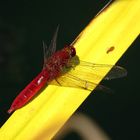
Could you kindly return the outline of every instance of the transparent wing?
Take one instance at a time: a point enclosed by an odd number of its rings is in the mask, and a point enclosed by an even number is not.
[[[59,25],[58,25],[55,32],[50,44],[49,49],[50,55],[54,54],[56,50],[56,44],[57,38],[59,27]]]
[[[45,42],[43,40],[43,52],[44,60],[44,64],[43,69],[45,66],[46,61],[49,56],[47,55],[50,53],[47,52],[48,48]]]
[[[104,72],[108,71],[109,70],[110,70],[106,76],[105,75],[104,80],[110,80],[118,78],[124,77],[128,74],[127,73],[126,69],[123,68],[119,66],[106,64],[96,64],[83,61],[80,61],[80,65],[77,66],[77,70],[80,69],[82,69],[86,72],[90,74],[90,76],[94,76],[97,75],[95,76],[99,78],[103,77]]]
[[[54,80],[49,83],[49,84],[54,85],[60,86],[69,87],[79,88],[91,91],[95,88],[97,89],[95,90],[100,90],[104,91],[108,93],[112,93],[113,92],[110,88],[104,87],[106,86],[101,85],[88,81],[81,79],[75,76],[68,73],[66,74],[61,76]]]
[[[112,65],[108,64],[97,64],[83,61],[79,60],[78,56],[76,56],[70,60],[69,65],[72,67],[70,71],[69,69],[69,73],[72,75],[74,75],[82,79],[87,79],[85,80],[91,81],[96,83],[96,78],[98,82],[103,76],[105,71],[109,73],[104,77],[104,80],[108,80],[124,77],[127,75],[127,70],[119,66]]]
[[[105,71],[112,70],[103,78],[107,80],[110,79],[118,78],[126,76],[127,72],[124,68],[117,66],[110,65],[106,64],[96,64],[83,61],[79,61],[78,57],[76,56],[69,61],[68,65],[64,67],[61,73],[61,76],[49,83],[51,84],[64,86],[71,87],[83,88],[84,89],[91,90],[96,87],[96,89],[100,90],[104,90],[108,92],[112,92],[111,91],[110,89],[105,87],[101,85],[95,84],[97,83],[101,80]]]
[[[56,50],[56,44],[59,27],[59,25],[58,25],[56,30],[52,39],[49,47],[47,47],[47,46],[44,42],[43,40],[43,44],[44,58],[44,68],[46,63],[46,62],[49,57],[53,55],[51,54],[54,54]]]

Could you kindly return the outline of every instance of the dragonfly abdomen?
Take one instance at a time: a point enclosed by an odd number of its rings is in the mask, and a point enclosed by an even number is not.
[[[48,71],[43,70],[34,80],[25,87],[25,89],[23,89],[20,93],[15,99],[12,104],[9,110],[8,109],[8,113],[10,113],[19,108],[25,105],[32,97],[36,95],[41,88],[45,85],[49,78],[49,76],[47,72]]]

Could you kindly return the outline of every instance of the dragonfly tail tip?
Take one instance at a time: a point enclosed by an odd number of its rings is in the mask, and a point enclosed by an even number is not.
[[[14,108],[11,108],[7,111],[9,115],[10,114],[14,111]]]

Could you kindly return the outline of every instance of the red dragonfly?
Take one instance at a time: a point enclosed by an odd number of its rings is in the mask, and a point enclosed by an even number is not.
[[[95,79],[100,78],[101,80],[102,72],[102,71],[108,69],[108,68],[112,68],[110,72],[103,78],[107,80],[126,76],[127,72],[125,69],[119,66],[114,66],[106,64],[96,64],[83,61],[82,60],[81,62],[76,54],[76,49],[72,46],[66,45],[62,50],[58,51],[56,51],[56,43],[58,30],[58,26],[57,29],[52,40],[50,45],[48,49],[45,43],[43,43],[44,53],[44,65],[42,71],[24,88],[15,99],[12,104],[9,110],[8,109],[8,113],[10,113],[23,106],[34,96],[37,94],[39,90],[47,84],[55,84],[55,85],[71,87],[81,88],[92,91],[94,87],[99,90],[104,90],[110,93],[110,89],[102,85],[97,85],[95,81]]]

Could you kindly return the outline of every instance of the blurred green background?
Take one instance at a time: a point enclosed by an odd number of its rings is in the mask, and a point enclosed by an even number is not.
[[[0,125],[2,126],[9,116],[7,112],[13,100],[26,85],[41,71],[43,63],[43,57],[42,40],[44,40],[48,45],[58,24],[60,24],[59,36],[58,41],[58,49],[62,48],[66,44],[70,44],[82,30],[96,14],[109,0],[104,0],[100,1],[96,0],[88,0],[84,1],[78,0],[77,1],[73,0],[69,1],[61,0],[57,1],[51,0],[14,0],[12,1],[4,0],[0,2]],[[140,38],[137,38],[135,41],[118,63],[118,65],[125,67],[128,71],[128,76],[125,78],[112,81],[104,82],[103,83],[115,91],[115,94],[111,95],[106,93],[95,92],[95,94],[91,94],[78,110],[77,112],[82,112],[89,116],[96,121],[103,130],[114,140],[125,140],[140,139],[139,133],[140,127],[140,113],[139,109],[140,105],[139,83],[140,73],[140,67],[138,62],[139,60],[140,42]],[[80,139],[78,136],[72,133],[64,139]]]

